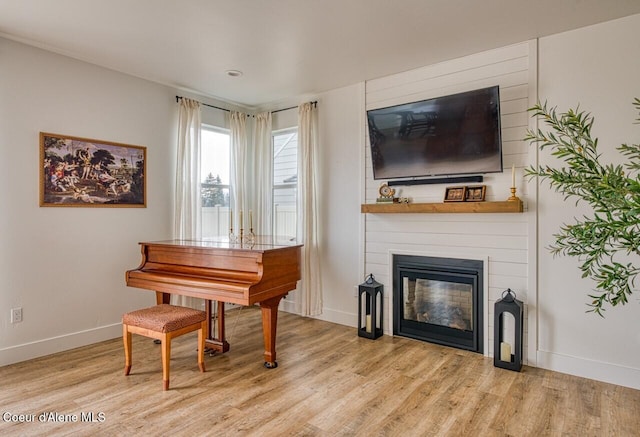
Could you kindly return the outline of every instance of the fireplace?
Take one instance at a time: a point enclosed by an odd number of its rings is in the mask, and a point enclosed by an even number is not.
[[[393,334],[476,352],[483,354],[483,261],[462,259],[407,255],[393,255]]]

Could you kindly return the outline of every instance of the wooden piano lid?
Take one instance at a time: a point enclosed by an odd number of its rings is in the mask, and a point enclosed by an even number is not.
[[[261,236],[255,236],[253,244],[241,243],[231,243],[228,237],[210,238],[205,238],[198,240],[179,239],[147,242],[142,242],[139,244],[147,245],[164,246],[187,247],[206,249],[224,249],[241,250],[262,252],[289,247],[303,246],[297,242],[295,238],[287,237]]]

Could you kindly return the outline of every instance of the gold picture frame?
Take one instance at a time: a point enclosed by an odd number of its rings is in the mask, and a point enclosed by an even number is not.
[[[479,185],[477,186],[467,186],[465,193],[465,200],[472,202],[479,202],[485,200],[486,189],[486,185]]]
[[[146,207],[146,147],[78,137],[40,132],[40,207]]]
[[[444,202],[464,202],[466,195],[466,187],[447,187],[445,191]]]

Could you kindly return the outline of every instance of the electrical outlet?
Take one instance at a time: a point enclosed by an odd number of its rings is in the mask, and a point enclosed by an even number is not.
[[[22,322],[23,315],[22,314],[22,308],[15,308],[11,309],[11,323],[17,323]]]
[[[359,286],[355,285],[357,286],[354,286],[353,297],[356,298],[358,297]]]

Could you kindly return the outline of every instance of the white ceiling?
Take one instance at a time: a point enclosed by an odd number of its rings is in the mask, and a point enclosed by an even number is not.
[[[276,107],[293,99],[478,52],[638,13],[640,9],[640,0],[266,0],[0,0],[0,36],[19,41],[115,70],[206,96],[254,107]],[[238,78],[227,77],[225,70],[239,69],[245,74]]]

